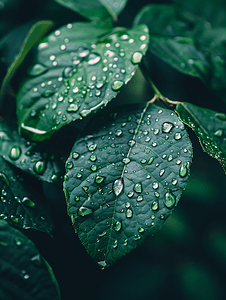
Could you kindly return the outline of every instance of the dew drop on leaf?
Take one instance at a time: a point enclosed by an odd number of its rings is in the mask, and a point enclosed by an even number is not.
[[[78,105],[76,104],[70,104],[68,108],[67,107],[67,112],[70,112],[68,113],[72,112],[72,113],[77,111],[78,109]]]
[[[137,198],[137,201],[140,202],[143,200],[143,196],[139,195]]]
[[[45,170],[46,164],[44,161],[40,161],[36,162],[33,168],[33,169],[35,172],[35,173],[39,174],[43,174],[44,170]]]
[[[89,160],[93,162],[96,161],[97,157],[95,155],[91,155],[89,159],[91,159]]]
[[[101,58],[99,54],[93,53],[91,53],[88,58],[88,65],[95,65],[100,62]]]
[[[170,209],[173,208],[176,202],[176,199],[174,194],[169,190],[165,195],[165,197],[163,201],[165,206]]]
[[[12,160],[16,160],[20,157],[21,153],[21,148],[18,146],[13,146],[10,151],[9,156]]]
[[[123,86],[124,82],[119,80],[115,80],[117,81],[114,81],[111,87],[112,87],[112,90],[117,91],[118,90]]]
[[[84,216],[89,215],[93,213],[93,210],[84,206],[83,206],[79,208],[78,213],[79,216]]]
[[[7,186],[10,186],[10,183],[8,178],[5,173],[1,172],[0,173],[0,180],[4,182]]]
[[[172,123],[171,123],[166,122],[162,124],[162,132],[167,133],[169,133],[174,126]]]
[[[141,193],[142,191],[142,184],[143,183],[139,182],[135,184],[133,188],[136,193]]]
[[[98,175],[96,175],[95,179],[95,183],[100,184],[104,181],[106,177]]]
[[[26,206],[29,207],[34,207],[35,205],[36,204],[27,197],[24,197],[21,202]]]
[[[72,153],[72,158],[74,159],[78,159],[80,155],[79,153],[75,152]]]
[[[142,58],[142,53],[140,52],[134,52],[132,55],[131,60],[133,64],[137,64],[141,62]]]
[[[223,134],[223,130],[222,129],[218,129],[214,134],[214,136],[221,137]]]
[[[95,150],[97,146],[97,144],[92,144],[88,146],[88,150],[91,152]]]
[[[159,185],[157,182],[153,182],[153,186],[152,184],[153,189],[158,189]]]
[[[154,211],[158,210],[159,206],[158,202],[157,201],[153,201],[151,207],[152,210]]]
[[[115,240],[112,247],[115,249],[115,247],[116,249],[118,245],[118,241],[116,240]]]
[[[114,226],[115,231],[117,231],[117,232],[121,230],[122,226],[122,225],[120,221],[116,221],[115,225]]]
[[[175,133],[174,136],[175,141],[176,140],[180,140],[182,137],[181,133]]]
[[[48,68],[47,70],[47,67],[41,64],[36,64],[29,70],[28,71],[28,75],[33,76],[38,76],[46,72],[47,72]]]
[[[130,159],[128,158],[123,158],[122,161],[126,166],[130,161]]]
[[[124,186],[123,181],[123,179],[121,178],[116,180],[115,180],[113,184],[113,190],[116,196],[119,196],[120,195],[122,191]]]
[[[181,165],[179,173],[180,177],[184,178],[188,173],[188,163],[186,162]]]
[[[97,166],[95,165],[93,165],[90,167],[91,171],[95,172],[97,170]]]
[[[133,215],[133,211],[131,209],[127,209],[126,212],[126,216],[127,218],[131,218]]]

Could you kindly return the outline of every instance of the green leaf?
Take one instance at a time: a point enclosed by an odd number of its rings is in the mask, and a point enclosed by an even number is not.
[[[19,300],[40,300],[47,299],[56,300],[60,299],[59,288],[55,278],[53,276],[52,270],[40,255],[35,246],[30,240],[19,231],[10,226],[4,221],[0,219],[0,278],[1,276],[0,285],[0,295],[1,299],[8,300],[16,299]]]
[[[29,31],[23,43],[19,53],[16,56],[14,61],[11,66],[10,66],[4,79],[1,87],[0,96],[0,101],[3,101],[3,97],[4,97],[6,93],[11,80],[16,71],[20,65],[21,65],[28,53],[35,44],[39,41],[41,37],[47,33],[53,26],[53,22],[51,21],[39,21],[33,25]]]
[[[153,104],[145,105],[123,106],[108,109],[99,113],[92,119],[82,134],[75,143],[66,165],[64,188],[68,206],[68,212],[72,220],[75,229],[88,252],[99,265],[104,268],[110,265],[116,260],[136,247],[148,235],[160,228],[178,202],[182,192],[186,185],[188,177],[192,154],[192,147],[183,123],[178,118],[174,112],[157,106]]]
[[[55,1],[64,6],[74,11],[79,13],[88,19],[94,21],[106,21],[117,20],[117,15],[122,11],[126,4],[128,0],[75,0],[55,0]]]
[[[18,168],[44,181],[51,182],[58,182],[64,173],[64,163],[62,159],[62,153],[59,151],[62,147],[58,147],[58,154],[56,149],[56,145],[49,141],[46,143],[37,143],[31,142],[25,139],[18,134],[17,125],[10,122],[2,121],[0,124],[0,154],[3,156],[5,160],[9,162]]]
[[[134,24],[145,24],[149,27],[150,37],[149,50],[170,65],[179,71],[189,75],[198,77],[204,81],[208,75],[210,66],[205,56],[197,47],[196,40],[193,36],[196,29],[200,22],[196,19],[189,16],[190,18],[178,10],[175,6],[169,5],[147,5],[138,14],[134,20]]]
[[[129,30],[122,28],[116,28],[109,31],[104,24],[95,25],[88,23],[73,23],[63,27],[53,33],[40,43],[36,54],[27,71],[28,74],[21,86],[17,98],[17,114],[23,133],[33,140],[42,140],[46,139],[61,127],[70,122],[81,119],[96,111],[107,104],[110,100],[116,96],[122,86],[130,80],[133,75],[147,48],[148,36],[148,31],[146,25],[140,25]]]
[[[182,121],[190,127],[195,132],[198,137],[203,150],[207,153],[212,157],[217,159],[221,164],[226,174],[226,114],[220,113],[207,109],[201,108],[192,104],[188,103],[182,103],[177,105],[176,110]]]
[[[1,193],[0,210],[0,218],[5,220],[12,224],[22,228],[27,229],[31,228],[45,232],[51,235],[54,228],[48,206],[37,193],[33,191],[27,187],[23,177],[11,168],[11,167],[1,156],[0,159],[1,166],[0,173],[0,189]]]

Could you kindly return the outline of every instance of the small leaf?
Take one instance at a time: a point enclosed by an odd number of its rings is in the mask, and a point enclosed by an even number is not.
[[[62,154],[59,155],[52,146],[52,140],[48,143],[43,144],[31,142],[25,139],[18,134],[17,126],[11,122],[4,122],[0,122],[0,153],[4,158],[4,159],[12,164],[18,168],[44,181],[51,182],[58,182],[64,173],[64,164],[61,158]]]
[[[16,299],[20,300],[24,299],[31,300],[38,300],[49,299],[56,300],[60,299],[59,288],[51,269],[49,266],[40,255],[35,246],[30,240],[19,231],[10,226],[4,220],[0,220],[0,279],[0,289],[1,299]]]
[[[24,81],[19,91],[17,98],[17,114],[20,125],[24,133],[32,139],[40,141],[46,139],[61,127],[70,122],[81,119],[96,111],[107,104],[110,100],[116,96],[122,86],[130,80],[133,75],[147,48],[148,38],[147,27],[142,25],[136,27],[130,30],[118,28],[109,31],[104,24],[95,25],[88,23],[72,23],[57,30],[38,46],[37,53],[28,70],[28,77]]]
[[[153,104],[124,106],[106,109],[93,117],[82,134],[75,143],[66,165],[67,171],[65,177],[64,188],[68,206],[68,212],[81,240],[88,252],[101,267],[105,268],[137,246],[147,234],[151,234],[160,228],[178,202],[182,192],[186,185],[189,173],[189,167],[191,162],[192,148],[185,128],[174,112],[159,107]],[[73,158],[75,151],[79,155]],[[93,165],[97,166],[94,170]]]
[[[28,53],[35,44],[39,41],[41,37],[47,33],[53,26],[53,22],[51,21],[39,21],[33,25],[29,31],[23,43],[19,53],[15,57],[14,61],[9,68],[5,77],[2,84],[0,94],[0,100],[1,102],[6,93],[9,85],[10,81],[17,70],[24,60]]]
[[[12,170],[9,164],[1,157],[0,158],[1,167],[0,172],[0,189],[1,193],[0,210],[0,219],[4,219],[11,224],[26,229],[33,228],[47,233],[51,235],[53,231],[53,225],[48,207],[48,205],[44,203],[41,198],[38,194],[33,192],[27,187],[23,177]]]
[[[203,80],[209,75],[209,64],[205,56],[197,47],[196,39],[194,38],[193,33],[199,24],[198,20],[191,17],[189,19],[184,15],[173,5],[147,5],[138,14],[134,20],[134,24],[144,24],[148,25],[150,33],[150,37],[149,50],[167,63],[168,63],[179,71],[189,75],[198,77]]]
[[[55,0],[55,1],[64,6],[70,9],[79,13],[88,19],[92,20],[93,21],[110,21],[114,19],[117,20],[117,15],[122,11],[128,0],[75,0]]]
[[[212,157],[217,159],[221,164],[226,174],[226,114],[220,113],[207,109],[201,108],[192,104],[188,103],[177,104],[176,110],[182,121],[190,127],[195,132],[198,137],[203,150],[207,153]]]

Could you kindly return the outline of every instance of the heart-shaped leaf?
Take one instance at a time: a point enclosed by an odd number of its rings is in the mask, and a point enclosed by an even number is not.
[[[9,162],[20,169],[44,181],[51,182],[58,182],[64,173],[64,164],[61,158],[63,153],[57,154],[52,145],[52,141],[48,141],[47,143],[43,144],[31,142],[25,139],[18,134],[17,126],[11,122],[2,121],[0,124],[0,154]],[[56,145],[53,146],[56,148]]]
[[[123,106],[108,109],[98,114],[92,119],[74,145],[66,166],[67,171],[65,177],[64,188],[68,206],[68,212],[82,242],[91,256],[104,268],[111,265],[114,261],[134,248],[149,234],[160,228],[178,202],[182,192],[186,185],[188,177],[192,154],[192,147],[183,123],[178,118],[175,113],[167,109],[161,108],[153,104],[145,105]]]
[[[53,22],[51,21],[39,21],[33,25],[27,34],[20,49],[19,53],[16,53],[14,60],[10,67],[8,68],[7,73],[4,79],[1,87],[0,96],[0,97],[1,102],[3,98],[7,91],[10,81],[18,68],[22,63],[25,58],[33,46],[38,42],[41,37],[47,33],[53,26]],[[7,48],[7,45],[5,40],[4,39],[1,43],[1,47],[6,48]],[[15,39],[14,42],[15,44]],[[18,46],[18,41],[17,44]]]
[[[15,299],[20,300],[40,300],[47,299],[56,300],[60,299],[59,288],[51,268],[40,255],[35,246],[30,240],[19,231],[10,226],[4,221],[0,219],[0,295],[0,299],[9,300]]]
[[[55,1],[64,6],[70,9],[79,13],[85,17],[91,20],[96,21],[108,21],[117,20],[117,15],[122,11],[126,4],[128,0],[75,0],[55,0]]]
[[[226,114],[216,112],[205,108],[201,108],[192,104],[188,103],[182,103],[177,105],[176,110],[182,121],[194,130],[199,139],[201,145],[204,151],[212,157],[217,159],[221,164],[226,174]]]
[[[107,104],[110,100],[116,96],[120,88],[131,79],[136,68],[147,48],[148,36],[148,31],[146,25],[140,25],[130,30],[118,28],[109,31],[106,26],[87,23],[74,23],[63,27],[57,30],[38,46],[37,52],[27,71],[29,77],[26,77],[19,91],[17,99],[17,114],[20,125],[24,133],[34,140],[43,140],[47,138],[55,131],[69,122],[83,118]]]
[[[0,219],[3,219],[17,226],[27,229],[31,228],[46,232],[51,235],[54,228],[48,206],[41,198],[37,193],[32,192],[26,185],[22,176],[15,173],[17,172],[12,170],[10,165],[1,157],[0,158],[1,167],[0,172],[0,189],[1,193],[0,210]]]

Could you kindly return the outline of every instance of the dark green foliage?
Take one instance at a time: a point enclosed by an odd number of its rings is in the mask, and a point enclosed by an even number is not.
[[[6,221],[0,220],[0,278],[1,276],[0,285],[0,298],[6,300],[15,300],[13,299],[22,300],[26,299],[29,300],[36,300],[51,299],[56,300],[60,299],[59,288],[55,279],[52,273],[51,267],[48,264],[40,255],[35,246],[29,239],[20,232],[9,225]]]

